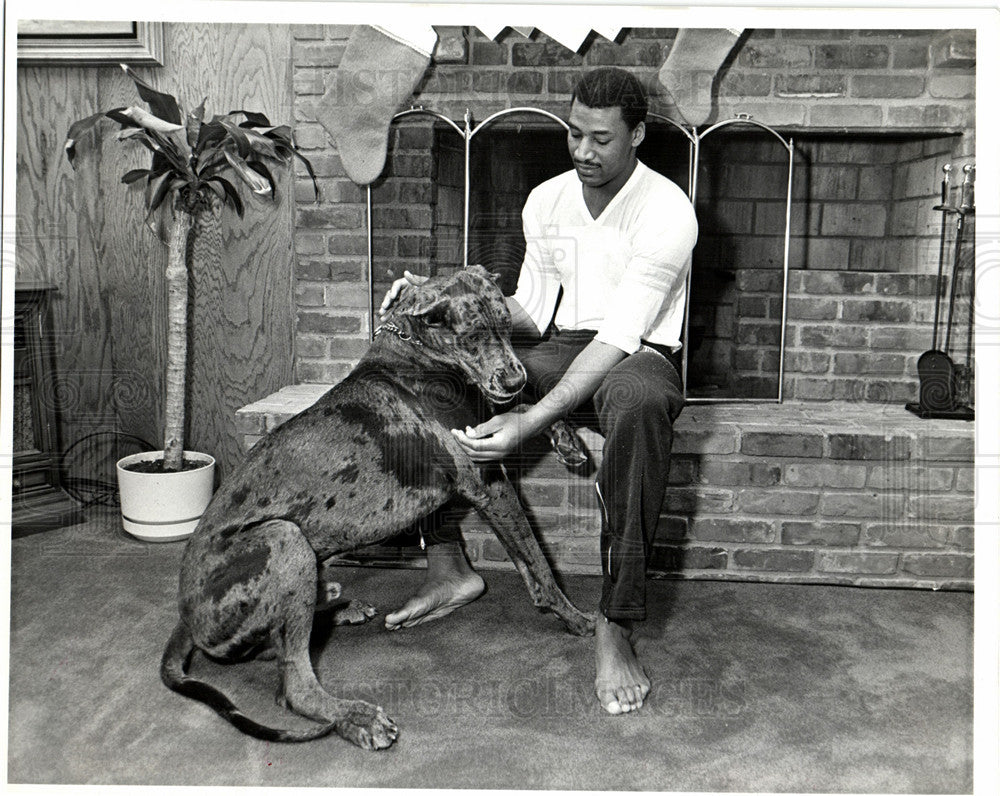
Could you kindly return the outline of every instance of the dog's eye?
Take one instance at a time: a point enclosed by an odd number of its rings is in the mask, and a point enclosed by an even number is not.
[[[435,328],[439,328],[449,326],[449,315],[447,307],[443,307],[423,316],[423,320],[428,327]]]

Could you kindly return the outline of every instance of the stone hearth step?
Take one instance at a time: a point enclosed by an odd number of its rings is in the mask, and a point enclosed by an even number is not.
[[[920,419],[899,405],[842,402],[801,402],[777,404],[696,404],[686,407],[677,423],[671,476],[650,563],[652,576],[971,590],[973,581],[974,468],[974,423]],[[507,464],[529,516],[556,571],[598,575],[600,520],[592,472],[567,472],[540,441]],[[238,427],[248,448],[265,434],[317,400],[331,384],[301,384],[287,387],[237,411]],[[475,514],[461,520],[467,551],[478,569],[512,568],[501,546]],[[380,548],[364,562],[417,565],[423,558],[418,548]],[[595,466],[600,462],[602,437],[586,428],[581,433]]]

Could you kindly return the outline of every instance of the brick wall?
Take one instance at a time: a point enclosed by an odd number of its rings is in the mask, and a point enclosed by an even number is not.
[[[744,112],[795,137],[796,178],[791,223],[790,265],[795,270],[935,275],[942,219],[932,206],[938,201],[942,164],[950,161],[959,170],[974,154],[974,45],[971,31],[754,30],[745,37],[719,83],[718,119]],[[729,384],[738,383],[743,395],[774,396],[780,309],[769,277],[754,272],[782,267],[785,151],[766,134],[705,139],[699,175],[699,216],[702,226],[692,304],[692,394],[722,395]],[[311,108],[333,78],[351,26],[296,26],[294,47],[297,136],[319,173],[325,200],[314,206],[303,177],[297,221],[298,287],[297,380],[331,383],[343,376],[366,346],[371,309],[368,305],[364,193],[346,178],[331,144]],[[473,28],[439,28],[440,55],[418,87],[412,100],[461,122],[467,109],[478,121],[500,109],[526,104],[563,114],[573,82],[588,67],[607,64],[625,65],[651,84],[674,39],[674,29],[631,29],[615,44],[596,38],[579,56],[539,33],[530,41],[512,32],[493,42]],[[934,289],[924,281],[884,278],[869,301],[895,301],[900,312],[888,314],[850,302],[831,315],[830,283],[792,280],[791,322],[850,327],[823,346],[790,337],[786,396],[810,400],[857,394],[847,369],[879,374],[898,395],[915,393],[913,359],[930,345]],[[445,128],[435,131],[431,117],[419,116],[400,121],[392,130],[386,175],[373,187],[374,269],[376,297],[405,267],[422,271],[460,262],[461,175],[455,173],[460,136]],[[473,258],[516,271],[520,232],[504,206],[494,227],[469,235]],[[670,159],[650,152],[649,159],[683,184]],[[485,158],[473,162],[473,172],[501,166]],[[850,284],[874,285],[843,280],[841,296],[848,299]]]
[[[679,427],[666,502],[650,564],[653,574],[670,577],[834,583],[867,586],[970,587],[973,571],[971,435],[917,437],[913,436],[913,422],[901,414],[874,434],[872,427],[850,429],[851,422],[862,422],[857,404],[826,404],[825,409],[802,413],[787,404],[778,411],[756,408],[740,412],[715,406],[689,407]],[[563,571],[595,572],[598,524],[592,483],[568,476],[550,461],[544,467],[532,469],[522,494],[544,536],[548,553]],[[494,541],[481,533],[481,556],[488,561],[504,561]],[[896,412],[882,414],[883,422]]]
[[[686,407],[676,425],[670,480],[649,566],[654,577],[817,583],[883,587],[972,589],[974,569],[974,430],[972,424],[920,420],[894,403],[833,402],[745,406],[715,404]],[[559,464],[542,441],[533,441],[522,455],[510,457],[505,463],[547,557],[559,572],[599,575],[600,518],[592,472],[574,473]],[[319,385],[295,385],[241,410],[237,418],[248,447],[294,414],[312,404],[327,387]],[[469,558],[479,569],[512,568],[499,542],[475,514],[458,514]],[[360,561],[395,563],[424,561],[415,539],[409,548],[379,546],[357,554]],[[586,429],[581,432],[595,467],[600,461],[601,437]]]

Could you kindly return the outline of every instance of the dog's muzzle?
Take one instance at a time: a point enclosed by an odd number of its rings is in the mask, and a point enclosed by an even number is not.
[[[494,372],[490,380],[489,387],[483,391],[493,403],[507,403],[522,392],[527,382],[527,375],[522,365],[518,362],[517,368],[513,370],[502,370]]]

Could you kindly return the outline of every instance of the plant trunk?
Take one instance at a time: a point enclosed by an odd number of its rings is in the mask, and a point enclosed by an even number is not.
[[[188,271],[186,261],[188,235],[192,222],[192,216],[181,208],[175,208],[175,215],[170,229],[168,263],[165,276],[167,285],[167,356],[166,389],[164,416],[164,471],[178,471],[182,466],[185,419],[185,387],[187,363],[187,331]]]

